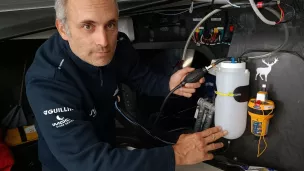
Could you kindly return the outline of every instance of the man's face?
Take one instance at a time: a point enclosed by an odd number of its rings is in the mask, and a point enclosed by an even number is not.
[[[70,35],[65,33],[61,33],[63,39],[67,40],[73,52],[84,61],[92,65],[97,66],[104,66],[110,63],[113,57],[116,48],[118,28],[118,11],[117,6],[115,0],[68,0],[67,5],[67,24]]]

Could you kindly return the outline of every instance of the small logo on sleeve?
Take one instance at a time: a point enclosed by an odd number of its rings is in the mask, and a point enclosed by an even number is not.
[[[63,108],[58,108],[46,110],[42,113],[45,115],[49,115],[59,113],[63,113],[73,111],[74,109],[67,107],[61,107]]]
[[[65,126],[73,122],[74,120],[67,118],[61,117],[58,115],[57,114],[56,118],[58,122],[54,123],[52,123],[52,126],[58,128]]]
[[[92,109],[89,115],[90,116],[94,118],[97,114],[97,112],[95,108],[93,109]]]

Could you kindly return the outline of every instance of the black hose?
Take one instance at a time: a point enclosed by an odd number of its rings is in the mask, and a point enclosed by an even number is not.
[[[183,86],[185,85],[181,83],[182,84],[180,84],[170,91],[170,92],[166,97],[163,102],[160,109],[159,113],[157,113],[156,120],[155,118],[154,125],[158,122],[158,121],[162,113],[163,113],[164,107],[167,102],[169,98],[172,94],[173,93],[178,89],[182,87]]]

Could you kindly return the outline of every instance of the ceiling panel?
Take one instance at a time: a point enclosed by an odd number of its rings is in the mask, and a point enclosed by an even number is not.
[[[55,0],[0,0],[0,12],[14,11],[25,10],[33,9],[48,8],[53,8]],[[155,3],[155,0],[118,0],[119,6],[123,8],[128,8],[142,4],[151,3]]]
[[[52,8],[54,5],[54,0],[1,0],[0,3],[0,12],[14,11],[23,10],[33,9],[46,8]]]
[[[28,23],[31,21],[47,17],[55,17],[55,11],[52,9],[39,9],[35,10],[30,10],[18,11],[14,11],[2,13],[0,15],[0,29],[9,27],[20,24],[24,23]],[[54,20],[53,23],[55,22]]]
[[[55,11],[53,7],[55,0],[0,0],[0,41],[9,39],[10,38],[20,36],[25,34],[39,31],[47,28],[54,27],[55,17]],[[130,11],[137,9],[141,9],[157,5],[163,4],[174,1],[180,1],[178,0],[118,0],[118,4],[121,12],[125,12]],[[122,17],[124,15],[121,13]]]

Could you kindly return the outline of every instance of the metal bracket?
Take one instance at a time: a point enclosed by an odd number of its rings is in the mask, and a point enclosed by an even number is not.
[[[197,107],[195,117],[196,118],[196,122],[194,126],[194,131],[197,132],[205,130],[209,128],[210,128],[211,124],[212,124],[215,112],[215,107],[214,103],[211,103],[206,100],[202,98],[200,98],[197,103],[198,106]]]

